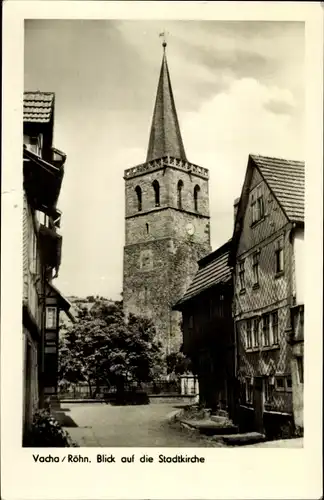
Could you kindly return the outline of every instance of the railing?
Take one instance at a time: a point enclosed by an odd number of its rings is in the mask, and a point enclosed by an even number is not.
[[[99,390],[90,392],[88,385],[77,384],[67,389],[61,389],[59,392],[59,399],[88,399],[97,398],[99,399],[107,397],[116,393],[116,387],[99,386]],[[142,384],[136,389],[145,392],[149,395],[181,395],[181,390],[180,381],[174,381],[170,382],[166,381],[156,381],[158,382],[144,383]],[[125,391],[133,389],[130,387],[125,387]]]

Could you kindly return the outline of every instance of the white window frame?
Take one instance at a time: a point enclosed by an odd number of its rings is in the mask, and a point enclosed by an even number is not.
[[[242,260],[242,261],[238,263],[239,270],[238,275],[239,273],[239,279],[240,291],[246,290],[245,289],[245,260]]]
[[[253,318],[252,322],[253,328],[252,327],[253,335],[252,334],[253,347],[255,347],[256,348],[260,346],[259,329],[259,327],[260,323],[259,318]],[[256,341],[257,339],[257,343]]]
[[[246,322],[246,348],[248,349],[252,349],[253,345],[252,327],[253,323],[252,319],[247,319]]]
[[[260,251],[257,251],[252,254],[252,262],[253,280],[253,285],[259,285],[259,267],[260,255]]]
[[[248,402],[246,403],[253,404],[253,383],[251,378],[250,377],[246,377],[245,380],[246,402]],[[251,394],[251,398],[250,396]]]
[[[271,312],[271,329],[272,345],[279,345],[279,317],[278,310]],[[277,329],[277,342],[275,342],[274,333],[274,325],[276,325]],[[275,314],[277,318],[277,322],[275,323],[273,322],[274,316]]]
[[[276,240],[275,245],[275,275],[284,273],[285,264],[284,259],[284,240],[282,235],[280,238]],[[278,261],[279,263],[279,268],[278,265]]]
[[[57,307],[55,306],[46,306],[46,329],[56,329],[57,327]],[[49,320],[49,312],[52,311],[54,315],[54,321],[52,324]]]
[[[265,347],[269,347],[271,344],[271,339],[270,320],[270,313],[267,313],[263,315],[262,320],[262,338],[262,345]],[[266,323],[265,319],[268,318],[267,328],[268,336],[268,343],[265,342]]]

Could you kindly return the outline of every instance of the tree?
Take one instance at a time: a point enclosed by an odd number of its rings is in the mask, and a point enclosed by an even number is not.
[[[166,359],[167,367],[167,373],[174,375],[181,375],[190,371],[192,371],[192,364],[190,359],[185,356],[182,352],[172,352],[167,355]]]
[[[151,321],[131,315],[125,320],[122,307],[122,302],[115,302],[98,299],[90,310],[80,310],[77,323],[69,328],[61,342],[59,353],[59,377],[62,383],[66,381],[73,383],[84,381],[88,384],[91,397],[95,396],[101,384],[116,387],[118,392],[123,392],[126,386],[152,380],[154,373],[162,363],[161,344],[155,340],[155,328]]]

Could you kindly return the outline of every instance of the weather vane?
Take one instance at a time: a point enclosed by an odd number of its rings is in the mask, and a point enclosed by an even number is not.
[[[163,38],[163,42],[162,45],[164,49],[164,51],[167,45],[167,40],[166,42],[167,36],[168,33],[165,30],[159,34],[160,35],[158,36]]]

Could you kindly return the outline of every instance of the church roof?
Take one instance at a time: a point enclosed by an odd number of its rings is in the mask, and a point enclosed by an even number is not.
[[[164,44],[164,50],[156,98],[151,128],[150,136],[146,162],[167,156],[174,157],[186,161],[186,157],[181,135],[173,94],[165,51],[166,44]]]

